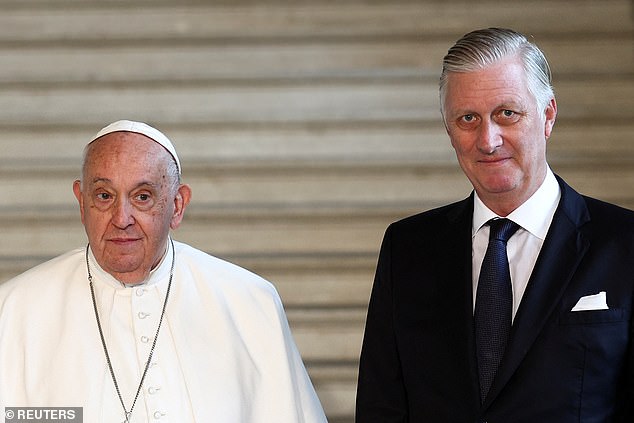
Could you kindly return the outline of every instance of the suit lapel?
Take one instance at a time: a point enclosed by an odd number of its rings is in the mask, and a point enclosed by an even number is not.
[[[455,286],[455,298],[459,298],[462,304],[460,306],[461,314],[456,314],[455,318],[463,325],[464,341],[464,350],[462,355],[470,372],[469,383],[470,402],[476,410],[480,403],[478,375],[474,333],[473,310],[472,255],[472,244],[473,192],[472,195],[462,202],[448,214],[448,222],[446,238],[447,243],[445,251],[447,251],[446,280],[459,282]]]
[[[456,290],[454,298],[460,298],[462,315],[456,316],[461,322],[465,322],[465,332],[473,336],[473,295],[471,262],[472,250],[472,244],[471,233],[473,209],[473,194],[468,199],[464,201],[448,215],[448,229],[445,237],[447,244],[444,249],[447,253],[447,260],[445,264],[446,280],[460,281],[452,287]],[[472,346],[472,341],[468,345]],[[473,348],[471,352],[476,352]]]
[[[583,198],[559,178],[557,178],[561,188],[561,199],[532,273],[514,321],[510,341],[494,382],[485,403],[485,408],[491,403],[507,383],[521,362],[546,323],[566,288],[588,248],[590,242],[579,228],[589,220],[588,212]]]

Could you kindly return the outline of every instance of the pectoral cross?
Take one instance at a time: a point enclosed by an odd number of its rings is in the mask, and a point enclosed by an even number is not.
[[[131,413],[132,412],[125,412],[125,420],[121,423],[130,423]]]

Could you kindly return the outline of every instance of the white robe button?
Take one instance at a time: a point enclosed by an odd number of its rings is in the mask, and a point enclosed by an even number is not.
[[[165,413],[159,411],[155,411],[153,415],[155,419],[159,419],[164,416],[165,416]]]

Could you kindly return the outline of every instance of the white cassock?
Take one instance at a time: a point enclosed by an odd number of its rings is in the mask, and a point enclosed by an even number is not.
[[[131,417],[131,422],[274,423],[327,422],[292,337],[278,294],[271,284],[250,272],[181,243],[175,243],[175,266],[169,299],[151,364]],[[83,422],[123,422],[124,413],[107,365],[95,318],[87,275],[84,249],[77,249],[40,265],[5,283],[0,285],[0,412],[6,407],[83,407]],[[90,252],[90,266],[93,277],[96,301],[106,343],[121,394],[127,408],[131,407],[155,335],[167,289],[172,258],[171,245],[165,257],[143,285],[127,289],[99,267]]]

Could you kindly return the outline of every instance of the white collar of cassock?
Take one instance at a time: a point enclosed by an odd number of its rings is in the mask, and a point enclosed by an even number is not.
[[[154,285],[168,278],[171,266],[171,258],[172,254],[171,249],[171,244],[168,237],[165,253],[157,266],[152,270],[144,281],[137,284],[124,286],[123,284],[106,271],[98,264],[91,247],[89,250],[89,258],[91,272],[93,276],[93,279],[99,283],[104,283],[114,288],[119,289],[131,288],[141,286],[147,286]]]

